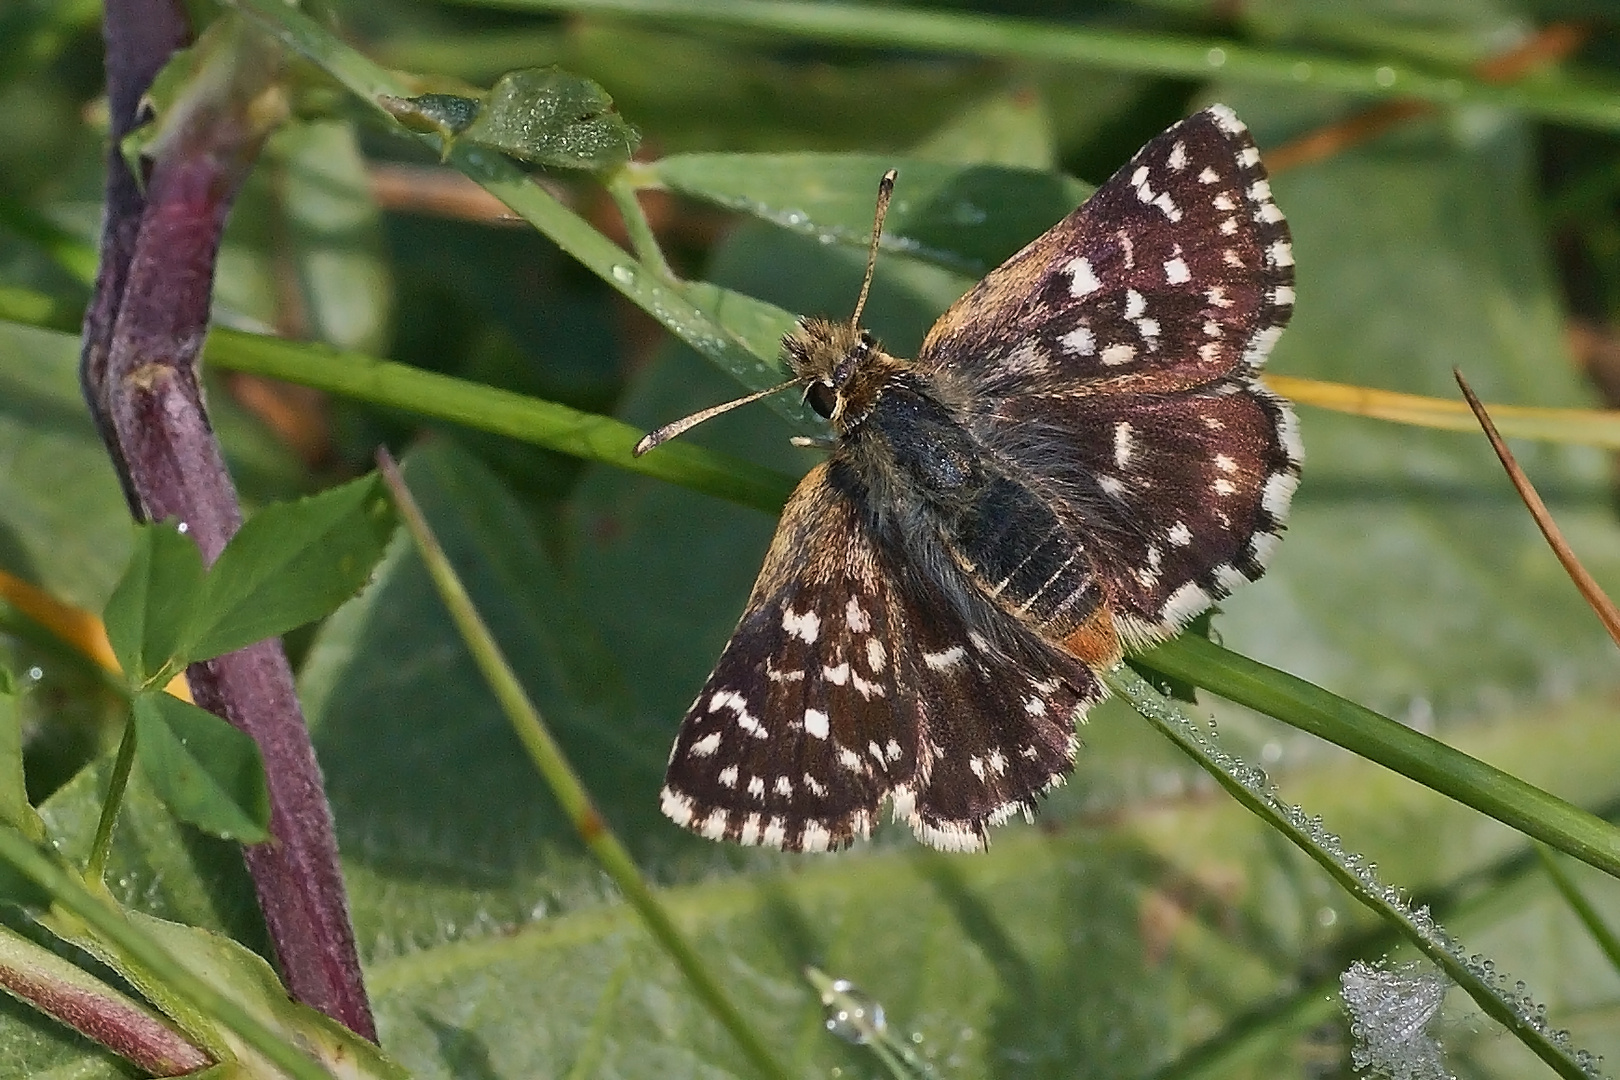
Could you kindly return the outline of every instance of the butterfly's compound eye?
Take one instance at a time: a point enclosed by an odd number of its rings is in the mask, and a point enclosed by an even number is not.
[[[827,382],[818,381],[810,384],[804,397],[811,407],[820,417],[830,419],[836,407],[836,392]]]

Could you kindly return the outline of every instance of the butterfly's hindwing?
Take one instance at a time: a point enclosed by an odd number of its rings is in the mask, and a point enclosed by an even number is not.
[[[1071,528],[1085,538],[1092,565],[1127,636],[1148,641],[1171,633],[1238,585],[1261,576],[1280,537],[1300,471],[1301,453],[1294,416],[1287,403],[1247,380],[1234,378],[1184,393],[1065,398],[1031,396],[1003,401],[1000,424],[986,437],[1007,456],[1040,470]]]
[[[921,840],[942,850],[973,851],[986,846],[985,829],[1017,812],[1033,813],[1036,796],[1061,782],[1071,769],[1078,745],[1074,724],[1105,692],[1093,672],[1077,661],[1037,640],[1031,633],[999,611],[984,617],[999,633],[994,639],[950,618],[938,608],[914,625],[914,646],[906,655],[922,733],[921,758],[927,765],[925,781],[896,800],[896,816],[905,815]]]

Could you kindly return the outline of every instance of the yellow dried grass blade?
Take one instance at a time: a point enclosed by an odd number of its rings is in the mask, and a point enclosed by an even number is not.
[[[1455,431],[1476,431],[1479,425],[1465,402],[1287,376],[1267,375],[1263,380],[1272,390],[1293,401],[1335,411],[1416,426]],[[1585,445],[1620,450],[1620,410],[1591,410],[1489,405],[1490,413],[1503,436]]]

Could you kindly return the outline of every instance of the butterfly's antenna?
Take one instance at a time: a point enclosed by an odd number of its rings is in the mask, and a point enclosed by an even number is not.
[[[799,384],[802,380],[796,378],[773,387],[752,393],[743,397],[707,408],[665,425],[645,435],[635,446],[633,455],[639,457],[661,444],[716,416]]]
[[[852,328],[858,329],[861,315],[868,297],[876,261],[883,224],[897,176],[897,171],[891,168],[883,176],[880,181],[871,236],[868,261],[860,292],[850,323]]]

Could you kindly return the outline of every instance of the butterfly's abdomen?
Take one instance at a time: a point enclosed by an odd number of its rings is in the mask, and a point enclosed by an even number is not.
[[[1037,494],[1007,476],[996,476],[953,521],[946,541],[962,566],[999,607],[1037,629],[1048,640],[1061,642],[1098,610],[1104,598],[1082,546]]]

